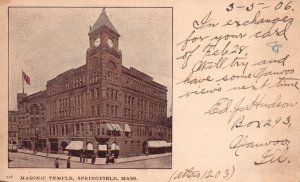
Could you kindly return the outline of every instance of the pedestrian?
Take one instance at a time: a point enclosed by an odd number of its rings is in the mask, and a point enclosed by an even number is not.
[[[65,167],[70,168],[71,164],[70,161],[70,157],[68,157],[67,162],[67,166]]]
[[[59,159],[57,157],[55,160],[55,167],[58,168],[59,168]]]
[[[111,163],[115,163],[115,159],[114,154],[112,154],[110,160]]]
[[[111,155],[107,154],[106,159],[106,164],[109,164],[110,160],[110,156]]]
[[[80,162],[82,162],[83,155],[81,151],[80,156]]]
[[[95,154],[92,155],[91,164],[95,164],[95,160],[96,158]]]
[[[49,149],[48,145],[46,145],[46,148],[47,158],[49,154]]]

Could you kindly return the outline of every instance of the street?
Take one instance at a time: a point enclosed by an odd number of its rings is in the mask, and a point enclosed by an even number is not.
[[[71,168],[171,168],[171,162],[172,156],[164,156],[162,157],[158,157],[156,158],[143,160],[127,162],[122,163],[93,165],[89,163],[83,163],[72,161],[71,162]],[[20,153],[16,152],[18,153],[9,153],[11,161],[9,163],[9,167],[24,168],[55,168],[54,163],[54,159],[40,156],[35,156],[30,154]],[[66,160],[60,160],[60,168],[66,168]]]

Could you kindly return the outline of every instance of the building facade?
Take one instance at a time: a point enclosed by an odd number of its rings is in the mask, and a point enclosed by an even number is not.
[[[18,144],[18,116],[17,111],[9,111],[8,118],[8,137],[9,143],[14,144]]]
[[[168,136],[167,119],[167,88],[164,86],[154,81],[152,77],[132,67],[127,68],[122,65],[122,53],[118,47],[118,43],[120,35],[107,16],[104,9],[99,17],[88,33],[90,44],[86,52],[86,64],[80,67],[69,70],[48,81],[46,86],[46,90],[28,96],[24,93],[19,93],[17,97],[18,107],[19,130],[20,132],[19,139],[22,147],[38,151],[57,153],[61,153],[67,151],[73,155],[78,155],[78,152],[83,151],[90,153],[94,153],[100,157],[113,152],[117,155],[124,156],[139,155],[148,152],[148,141],[166,141]]]

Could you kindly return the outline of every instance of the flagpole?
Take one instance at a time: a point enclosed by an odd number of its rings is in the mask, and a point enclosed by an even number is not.
[[[22,85],[23,95],[24,93],[24,82],[23,73],[23,69],[22,72]]]

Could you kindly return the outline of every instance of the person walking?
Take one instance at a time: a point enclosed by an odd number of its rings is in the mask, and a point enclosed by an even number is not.
[[[115,158],[114,154],[112,154],[110,160],[111,163],[115,163]]]
[[[104,163],[109,164],[110,160],[110,155],[108,153],[106,157],[106,162]]]
[[[55,167],[58,168],[59,168],[59,159],[57,157],[55,160]]]
[[[82,162],[83,156],[82,151],[80,154],[80,162]]]
[[[70,168],[71,167],[70,158],[69,156],[67,160],[67,164],[66,168]]]
[[[95,154],[92,155],[91,164],[95,164],[96,157]]]

